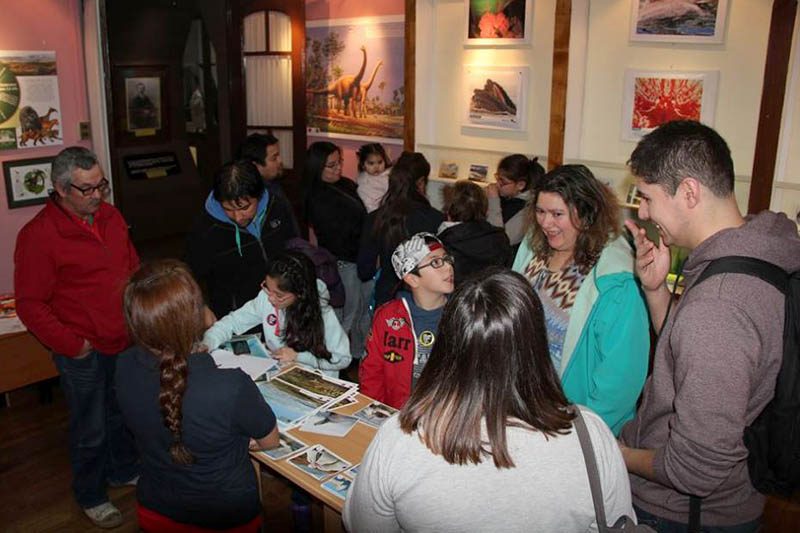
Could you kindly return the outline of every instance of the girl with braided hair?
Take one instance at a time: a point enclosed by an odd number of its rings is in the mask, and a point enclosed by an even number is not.
[[[329,292],[324,282],[316,278],[314,265],[308,257],[297,251],[287,251],[268,262],[266,276],[261,285],[262,291],[252,300],[222,318],[206,331],[202,341],[207,348],[213,349],[230,340],[232,336],[243,333],[262,323],[265,343],[275,359],[285,363],[294,361],[322,371],[330,376],[337,377],[340,369],[347,368],[351,360],[348,338],[329,303]]]
[[[219,369],[200,344],[204,326],[204,304],[202,294],[186,265],[176,260],[163,260],[143,265],[132,277],[124,290],[124,314],[128,328],[137,345],[120,355],[115,376],[118,401],[127,426],[134,435],[142,458],[142,473],[137,486],[139,526],[145,531],[183,531],[187,525],[194,526],[194,530],[257,531],[261,521],[261,508],[256,477],[250,463],[248,449],[277,447],[279,441],[275,417],[251,379],[239,370]]]

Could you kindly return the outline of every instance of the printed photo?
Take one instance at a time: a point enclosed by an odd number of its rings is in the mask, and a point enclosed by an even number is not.
[[[329,411],[322,411],[309,416],[299,428],[303,431],[339,437],[346,436],[349,432],[358,421],[356,417],[341,414]]]
[[[356,385],[339,380],[335,380],[324,375],[299,366],[297,366],[279,375],[276,379],[301,390],[306,395],[322,400],[323,402],[339,398],[343,396],[351,394],[355,389]]]
[[[305,450],[300,452],[288,460],[291,465],[316,479],[321,480],[345,470],[352,465],[321,445],[315,445]]]
[[[374,427],[379,427],[390,417],[397,412],[397,410],[379,402],[373,402],[355,413],[354,416],[364,422]]]
[[[636,141],[660,125],[673,120],[696,120],[713,127],[716,99],[718,71],[696,72],[649,71],[626,69],[623,109],[622,137],[626,140]]]
[[[260,392],[274,412],[281,430],[285,430],[297,424],[304,418],[322,407],[326,402],[301,393],[298,389],[274,378],[269,381],[256,384]]]
[[[438,176],[441,178],[453,179],[457,179],[458,175],[458,164],[454,162],[441,162]]]
[[[723,42],[728,0],[631,0],[632,11],[631,20],[631,41],[639,41],[702,43],[718,44]]]
[[[502,45],[517,45],[524,44],[530,40],[531,17],[532,6],[530,0],[465,0],[467,15],[467,35],[466,44],[471,45],[495,46]]]
[[[488,166],[485,165],[471,164],[469,168],[469,172],[468,179],[475,181],[481,181],[483,182],[487,180],[488,172]]]
[[[159,77],[133,77],[125,79],[125,90],[127,106],[127,131],[133,131],[147,129],[157,130],[161,128],[161,90]]]
[[[11,161],[4,161],[3,168],[9,209],[45,203],[52,187],[51,176],[53,157]]]
[[[493,67],[467,66],[465,72],[463,97],[465,108],[464,126],[472,127],[519,131],[525,130],[527,77],[528,77],[528,67]]]
[[[270,459],[275,461],[280,460],[308,446],[303,442],[287,434],[280,433],[280,442],[279,447],[268,450],[262,450],[261,453]]]
[[[339,498],[343,500],[345,499],[350,488],[353,482],[353,479],[344,474],[338,474],[322,484],[322,488],[330,492]]]

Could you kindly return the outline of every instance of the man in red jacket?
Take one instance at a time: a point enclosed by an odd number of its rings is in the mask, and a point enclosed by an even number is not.
[[[95,155],[84,147],[69,147],[60,152],[53,162],[52,173],[53,193],[45,206],[18,234],[15,253],[15,289],[18,314],[25,325],[40,341],[51,349],[70,411],[70,453],[73,472],[73,490],[78,503],[97,526],[108,528],[122,524],[122,513],[108,500],[106,485],[134,484],[138,476],[137,455],[130,435],[123,424],[114,394],[113,379],[117,354],[130,346],[122,310],[122,291],[129,275],[138,267],[139,259],[129,238],[127,225],[118,211],[104,200],[110,189]]]

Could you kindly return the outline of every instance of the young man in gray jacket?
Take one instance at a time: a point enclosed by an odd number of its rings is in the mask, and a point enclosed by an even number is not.
[[[750,483],[747,465],[748,452],[742,440],[743,432],[771,400],[782,356],[784,296],[769,283],[745,274],[722,274],[711,277],[696,287],[691,286],[711,260],[737,254],[768,261],[788,271],[800,270],[800,241],[795,224],[782,214],[766,211],[754,216],[742,217],[735,200],[733,165],[728,145],[715,131],[697,122],[677,121],[660,126],[641,141],[632,154],[630,164],[643,198],[638,217],[656,223],[661,238],[655,245],[632,220],[625,223],[634,235],[637,250],[636,265],[658,339],[652,374],[646,384],[637,416],[623,428],[620,438],[623,456],[631,476],[632,497],[640,522],[651,525],[661,532],[685,531],[689,520],[689,494],[701,497],[701,523],[715,532],[757,532],[765,500]],[[670,266],[669,244],[691,249],[683,270],[688,289],[667,314],[670,296],[664,281]]]

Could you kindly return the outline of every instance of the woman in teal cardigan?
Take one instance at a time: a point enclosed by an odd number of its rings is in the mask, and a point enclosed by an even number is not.
[[[644,300],[633,274],[634,252],[621,233],[619,209],[614,194],[594,177],[589,169],[582,165],[563,165],[546,174],[537,187],[527,215],[529,229],[516,256],[513,269],[527,277],[543,303],[551,357],[569,401],[589,407],[598,414],[617,436],[625,422],[632,418],[647,374],[650,341],[648,316]]]

